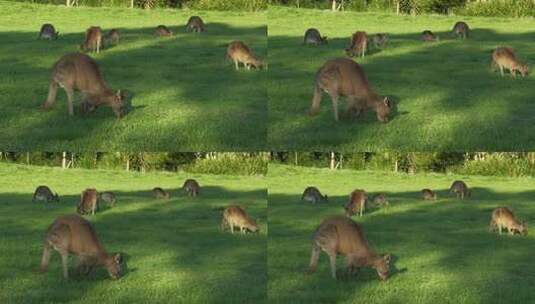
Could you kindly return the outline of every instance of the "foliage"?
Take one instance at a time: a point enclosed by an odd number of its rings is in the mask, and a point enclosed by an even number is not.
[[[466,6],[461,8],[457,11],[459,14],[475,16],[488,16],[511,17],[535,17],[535,1],[531,0],[492,0],[494,1],[476,2],[469,2]]]

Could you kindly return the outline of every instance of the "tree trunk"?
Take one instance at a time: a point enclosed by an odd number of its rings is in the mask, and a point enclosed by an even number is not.
[[[335,169],[336,165],[336,161],[335,154],[334,152],[330,152],[330,169],[333,170]]]
[[[130,7],[133,8],[134,8],[134,0],[131,0],[131,4]]]
[[[337,7],[336,0],[332,0],[332,11],[336,11],[337,9]]]
[[[397,0],[396,3],[396,14],[399,15],[400,13],[400,1],[402,0]]]
[[[67,152],[63,152],[62,155],[62,169],[65,169],[67,164]]]

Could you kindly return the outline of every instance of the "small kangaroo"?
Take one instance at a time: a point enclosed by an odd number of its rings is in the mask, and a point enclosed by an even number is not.
[[[119,44],[120,40],[120,34],[118,30],[116,29],[112,29],[104,36],[103,40],[103,44],[106,48],[107,47],[111,45],[115,45]]]
[[[452,30],[452,34],[455,36],[460,37],[463,39],[465,39],[468,37],[470,29],[469,28],[468,24],[462,21],[458,21],[460,22],[456,22]]]
[[[114,207],[117,201],[115,194],[113,192],[105,191],[107,192],[102,192],[98,194],[98,200],[106,203],[112,207]]]
[[[383,48],[386,47],[389,41],[389,38],[387,34],[385,33],[378,33],[372,36],[372,42],[374,46],[375,49]]]
[[[388,207],[389,205],[389,203],[385,194],[384,193],[380,193],[380,194],[375,195],[373,199],[373,204],[376,206],[384,207]]]
[[[80,46],[80,50],[86,52],[86,51],[95,52],[98,54],[102,45],[102,36],[103,36],[101,27],[93,26],[86,30],[85,41]]]
[[[366,208],[366,202],[368,198],[366,193],[365,191],[360,189],[356,189],[350,194],[349,199],[345,206],[343,206],[345,210],[346,216],[350,217],[356,214],[359,214],[359,216],[363,216],[363,214]]]
[[[200,190],[200,186],[198,182],[196,180],[192,179],[187,179],[184,183],[182,187],[182,188],[188,195],[189,196],[195,197],[199,195]]]
[[[310,261],[309,273],[316,272],[319,256],[322,250],[329,256],[331,269],[331,274],[332,278],[336,279],[336,261],[337,255],[341,255],[345,257],[348,273],[352,274],[363,267],[371,267],[376,270],[380,280],[386,280],[389,276],[391,256],[389,254],[383,255],[379,255],[370,249],[368,242],[360,226],[355,222],[349,218],[342,216],[336,216],[325,219],[315,231],[313,235],[312,246],[312,251]]]
[[[421,35],[421,39],[425,42],[434,42],[439,41],[439,37],[433,33],[429,30],[424,30]]]
[[[237,205],[231,205],[224,210],[221,224],[220,228],[223,232],[228,226],[233,234],[234,232],[234,227],[238,227],[241,233],[245,234],[247,230],[253,232],[259,231],[256,221],[248,216],[244,209]]]
[[[510,235],[514,235],[515,231],[523,235],[528,235],[528,228],[527,223],[518,221],[515,217],[511,209],[504,207],[500,207],[493,210],[491,219],[489,227],[489,231],[494,231],[498,229],[500,234],[502,234],[502,229],[507,229]]]
[[[36,189],[33,195],[32,202],[41,201],[45,201],[48,203],[52,201],[59,202],[59,197],[57,193],[54,194],[48,186],[44,185],[39,185]]]
[[[471,197],[471,192],[465,182],[458,180],[453,182],[449,190],[450,193],[455,193],[457,197],[463,200],[466,197]]]
[[[38,38],[38,39],[53,40],[57,40],[59,35],[59,32],[57,32],[52,24],[47,23],[42,25]]]
[[[328,43],[327,38],[326,36],[321,36],[320,32],[316,29],[314,28],[310,28],[308,29],[307,29],[304,35],[304,39],[303,44],[308,45],[317,45],[326,44]]]
[[[339,121],[338,108],[338,102],[339,96],[345,96],[347,99],[347,111],[349,115],[353,114],[358,117],[363,112],[370,109],[376,112],[377,119],[381,122],[387,123],[393,106],[387,97],[382,97],[376,94],[371,88],[362,68],[357,63],[350,59],[346,58],[335,58],[327,61],[316,73],[314,87],[314,95],[312,101],[311,107],[308,114],[312,116],[318,114],[320,110],[320,104],[323,91],[327,92],[331,98],[334,117],[335,121]]]
[[[366,49],[367,51],[367,46],[368,38],[366,32],[360,31],[358,31],[353,34],[351,38],[349,47],[345,50],[347,55],[351,57],[357,56],[360,57],[365,57]]]
[[[56,250],[61,255],[63,267],[63,275],[65,279],[69,279],[68,268],[68,259],[69,255],[74,255],[77,259],[77,272],[80,274],[89,274],[97,265],[106,268],[110,277],[115,280],[121,277],[126,265],[120,253],[108,254],[98,238],[94,229],[90,223],[82,217],[77,215],[67,215],[59,217],[48,227],[44,241],[40,269],[41,273],[46,271],[52,254],[52,250]]]
[[[304,191],[302,195],[301,200],[315,204],[322,201],[327,201],[328,199],[327,195],[322,195],[319,189],[313,186],[308,186]]]
[[[155,36],[164,37],[166,37],[173,36],[173,32],[167,27],[164,25],[158,25],[155,31]]]
[[[156,199],[168,199],[170,198],[170,194],[161,188],[160,187],[156,187],[152,189],[153,194]]]
[[[234,41],[229,44],[227,50],[227,58],[233,61],[235,65],[235,69],[239,71],[239,63],[243,63],[245,67],[249,70],[253,67],[256,69],[259,69],[265,67],[267,68],[267,64],[253,53],[251,49],[242,41]]]
[[[423,200],[436,200],[437,198],[436,193],[435,193],[431,190],[426,188],[421,191]]]
[[[91,213],[93,216],[95,213],[95,211],[98,211],[98,194],[96,189],[92,188],[88,188],[82,192],[80,202],[78,205],[77,209],[77,213],[83,215]]]
[[[68,112],[70,116],[74,115],[73,106],[73,97],[75,89],[79,91],[84,95],[84,100],[80,105],[80,113],[85,114],[93,111],[98,107],[102,105],[106,105],[111,107],[117,118],[121,118],[126,112],[130,108],[130,104],[126,100],[126,93],[119,90],[115,92],[111,90],[103,79],[97,63],[90,57],[84,54],[78,53],[71,53],[64,56],[54,64],[50,78],[50,83],[48,96],[46,101],[42,107],[47,110],[52,106],[56,99],[58,85],[64,88],[67,95],[68,103]]]
[[[198,32],[196,33],[204,32],[205,30],[205,25],[203,20],[198,16],[191,16],[188,20],[187,24],[186,25],[186,30],[189,31]]]
[[[530,71],[528,65],[523,63],[518,60],[514,51],[511,47],[498,47],[493,51],[492,56],[492,64],[491,64],[493,68],[498,67],[502,76],[504,75],[504,69],[508,69],[512,77],[516,77],[516,73],[518,70],[522,77],[529,75]]]

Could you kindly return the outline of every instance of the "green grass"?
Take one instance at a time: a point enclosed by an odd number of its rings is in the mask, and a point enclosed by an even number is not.
[[[242,40],[248,44],[263,58],[267,54],[266,13],[258,13],[175,10],[151,10],[111,8],[67,8],[60,6],[36,5],[0,1],[0,45],[0,146],[8,150],[56,151],[75,150],[113,151],[120,150],[151,151],[177,150],[186,151],[215,150],[257,150],[265,147],[267,115],[267,97],[265,87],[267,73],[263,71],[234,71],[232,63],[225,61],[226,47],[232,40]],[[62,88],[58,92],[58,98],[51,111],[41,111],[40,106],[47,97],[50,71],[53,63],[66,53],[77,51],[79,44],[83,42],[85,29],[93,25],[100,25],[105,31],[116,27],[122,32],[121,43],[117,46],[91,56],[99,63],[105,79],[113,89],[128,89],[133,95],[133,111],[123,119],[116,120],[110,108],[104,107],[88,117],[67,115],[66,96]],[[207,24],[207,32],[200,35],[185,32],[185,24],[190,15],[201,15]],[[53,23],[61,34],[57,41],[40,41],[36,39],[42,23]],[[168,25],[177,35],[173,38],[157,38],[153,36],[154,28],[160,24]]]
[[[0,303],[52,303],[64,302],[87,303],[190,303],[228,302],[265,303],[267,278],[266,263],[267,207],[265,177],[249,177],[147,173],[141,174],[112,171],[86,170],[67,170],[0,164],[1,183],[0,188]],[[99,269],[93,277],[63,280],[60,256],[54,251],[48,273],[38,274],[33,272],[39,265],[42,249],[42,239],[47,228],[58,215],[73,213],[81,191],[90,186],[116,192],[118,199],[117,205],[93,216],[85,216],[94,226],[106,249],[111,252],[119,251],[127,254],[128,273],[121,279],[113,282],[104,269]],[[261,230],[260,234],[233,235],[219,231],[221,208],[232,203],[239,203],[258,221]],[[56,204],[32,203],[31,199],[35,186],[45,183],[60,194],[61,202]],[[186,177],[196,178],[203,188],[200,198],[188,198],[178,189]],[[149,190],[156,186],[171,190],[171,200],[154,200]]]
[[[501,206],[511,206],[519,218],[531,224],[535,221],[535,205],[532,179],[428,174],[424,175],[411,175],[361,171],[314,169],[270,165],[268,177],[269,200],[268,273],[268,297],[274,303],[528,303],[535,297],[533,264],[534,236],[510,236],[487,232],[492,209]],[[354,217],[362,226],[371,246],[380,253],[394,254],[394,273],[388,281],[380,282],[372,269],[363,269],[356,277],[334,280],[330,276],[327,254],[321,253],[318,271],[311,275],[305,275],[310,257],[312,233],[325,217],[344,213],[341,205],[346,202],[348,194],[356,188],[362,188],[370,193],[385,192],[390,203],[390,208],[372,210],[361,218]],[[315,185],[329,196],[329,203],[314,206],[300,202],[301,193],[307,185]],[[454,179],[464,179],[472,189],[472,199],[459,201],[447,195],[447,190]],[[427,187],[437,190],[439,199],[434,203],[419,199],[420,190]],[[344,265],[341,257],[338,261],[339,271]]]
[[[271,7],[268,13],[270,74],[268,83],[269,113],[268,140],[270,147],[280,150],[329,150],[372,151],[390,149],[413,151],[436,151],[440,150],[479,151],[523,150],[534,148],[535,128],[533,96],[535,84],[535,74],[523,79],[511,79],[509,75],[503,78],[490,70],[490,53],[497,45],[508,45],[515,48],[520,59],[535,64],[534,34],[531,19],[507,18],[487,18],[448,16],[399,16],[388,14],[343,12],[337,14],[327,11]],[[378,123],[374,114],[370,113],[356,122],[346,119],[336,123],[333,118],[330,98],[324,93],[320,116],[310,117],[306,115],[312,99],[314,74],[327,59],[343,56],[351,33],[361,29],[369,33],[387,32],[392,41],[384,51],[376,51],[362,59],[356,59],[363,68],[372,86],[380,94],[390,96],[397,104],[393,120],[387,124]],[[307,47],[302,45],[302,36],[308,27],[316,27],[329,38],[329,45],[320,47]],[[472,36],[466,41],[456,40],[448,35],[453,25],[458,20],[465,20],[473,28]],[[441,39],[439,43],[425,44],[418,39],[420,34],[425,28],[437,32]],[[345,102],[341,102],[340,108],[345,110]]]

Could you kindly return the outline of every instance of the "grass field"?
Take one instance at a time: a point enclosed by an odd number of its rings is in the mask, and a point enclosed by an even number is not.
[[[265,177],[193,175],[203,186],[201,196],[193,199],[187,197],[178,189],[187,176],[183,174],[141,174],[112,171],[65,170],[0,164],[0,174],[3,178],[0,187],[0,303],[57,303],[61,302],[92,303],[191,303],[227,302],[265,303],[267,282],[266,263],[267,207]],[[81,191],[90,185],[102,190],[114,190],[118,196],[117,205],[93,216],[85,216],[93,225],[108,252],[126,252],[128,271],[118,282],[110,280],[105,269],[99,269],[93,277],[63,280],[60,256],[54,252],[47,274],[38,274],[33,272],[39,265],[42,252],[42,239],[47,228],[58,215],[73,213]],[[219,231],[221,208],[232,203],[239,203],[258,221],[261,230],[260,234],[233,235]],[[31,203],[34,187],[45,183],[60,194],[61,203]],[[171,190],[171,200],[154,200],[149,192],[155,185]]]
[[[533,103],[535,74],[523,79],[513,79],[508,75],[503,78],[490,70],[491,51],[498,45],[508,45],[515,48],[520,59],[535,64],[533,19],[482,18],[453,16],[398,16],[385,14],[344,12],[334,13],[327,11],[271,7],[268,14],[270,71],[268,84],[269,114],[268,140],[270,147],[280,150],[336,150],[369,151],[392,149],[411,151],[435,151],[439,150],[480,151],[522,150],[535,148],[535,107]],[[391,44],[383,51],[373,51],[363,59],[356,59],[363,68],[372,86],[380,94],[390,96],[396,103],[395,115],[387,125],[378,122],[374,114],[370,113],[357,121],[343,120],[337,123],[333,119],[330,98],[324,93],[320,116],[312,117],[305,115],[311,103],[315,73],[327,59],[343,56],[351,34],[358,30],[374,33],[383,32],[390,34]],[[320,47],[302,46],[303,34],[308,27],[318,28],[322,34],[329,37],[329,45]],[[465,20],[473,30],[470,40],[462,41],[454,39],[448,34],[455,21]],[[420,33],[427,28],[440,36],[441,42],[426,44],[419,40]],[[339,107],[345,110],[345,101]]]
[[[0,1],[0,45],[0,146],[8,150],[56,151],[75,150],[113,151],[120,150],[151,151],[177,150],[186,151],[215,150],[257,150],[265,147],[267,120],[267,95],[265,87],[267,73],[263,71],[235,71],[231,63],[225,61],[226,47],[232,40],[242,40],[248,44],[263,58],[267,54],[266,13],[219,12],[176,10],[151,10],[108,8],[67,8],[60,6],[36,5]],[[133,95],[133,111],[120,121],[116,120],[110,108],[103,107],[88,117],[68,117],[65,92],[60,88],[56,104],[48,113],[39,109],[47,95],[51,66],[64,54],[76,51],[84,39],[85,29],[93,25],[100,25],[105,31],[117,27],[122,34],[120,45],[91,56],[100,64],[105,79],[113,89],[128,89]],[[190,15],[201,15],[207,24],[207,32],[200,35],[185,32],[185,24]],[[53,23],[60,34],[58,41],[40,41],[36,39],[42,23]],[[177,35],[173,38],[157,38],[152,35],[158,24],[167,24]]]
[[[500,206],[511,206],[519,218],[531,224],[535,221],[535,205],[532,179],[442,175],[409,175],[374,172],[334,171],[270,165],[268,179],[269,197],[268,278],[268,298],[274,303],[529,303],[535,296],[535,292],[531,287],[535,282],[533,252],[535,248],[534,236],[510,236],[487,232],[492,208]],[[370,193],[385,192],[389,198],[390,208],[372,210],[361,218],[354,217],[362,226],[371,246],[380,253],[391,253],[394,257],[394,272],[388,281],[380,282],[374,270],[365,268],[355,277],[333,280],[330,276],[327,254],[321,253],[318,271],[311,275],[305,275],[310,257],[312,232],[325,217],[343,213],[341,206],[346,202],[348,194],[356,188],[362,188]],[[300,202],[301,193],[307,185],[315,185],[329,196],[329,203],[314,206]],[[472,189],[472,199],[459,201],[447,195],[447,190],[454,179],[464,179]],[[419,200],[419,190],[427,187],[438,190],[438,200],[434,202]],[[339,270],[344,266],[343,259],[338,259]]]

